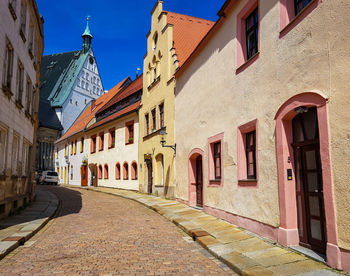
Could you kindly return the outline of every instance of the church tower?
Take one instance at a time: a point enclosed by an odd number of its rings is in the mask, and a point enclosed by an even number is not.
[[[87,23],[86,28],[83,34],[82,33],[83,43],[83,52],[84,54],[88,52],[90,50],[91,46],[91,41],[93,37],[91,34],[89,27],[89,17],[87,17]]]

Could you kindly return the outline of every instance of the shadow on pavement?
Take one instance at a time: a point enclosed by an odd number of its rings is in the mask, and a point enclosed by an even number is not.
[[[57,204],[57,199],[61,201],[61,207],[59,211],[55,217],[59,217],[64,216],[75,213],[79,213],[82,207],[82,203],[81,192],[57,186],[38,185],[36,191],[36,199],[28,206],[23,210],[16,214],[5,218],[0,221],[0,239],[2,235],[1,231],[2,232],[11,230],[8,228],[20,228],[24,226],[27,222],[35,223],[41,219],[46,218],[50,216],[55,212]],[[62,202],[65,202],[64,207]]]

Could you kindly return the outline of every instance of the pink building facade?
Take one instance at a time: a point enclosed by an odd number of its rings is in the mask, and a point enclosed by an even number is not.
[[[190,205],[202,207],[205,211],[265,237],[275,240],[284,246],[302,246],[323,255],[330,266],[350,272],[350,196],[348,190],[350,150],[349,132],[350,128],[349,89],[350,60],[348,48],[350,37],[346,36],[347,14],[350,10],[350,4],[340,0],[330,1],[251,0],[233,1],[227,0],[219,12],[219,20],[176,74],[175,111],[175,141],[178,146],[176,160],[176,198]]]
[[[0,218],[13,212],[33,199],[35,193],[34,178],[34,171],[36,147],[36,131],[38,123],[38,109],[40,77],[40,66],[43,50],[43,21],[39,14],[35,1],[23,0],[2,0],[0,4],[0,118]]]

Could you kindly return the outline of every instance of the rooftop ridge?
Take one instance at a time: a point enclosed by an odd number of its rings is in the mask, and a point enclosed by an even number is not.
[[[169,11],[162,11],[169,14],[174,14],[179,16],[183,16],[193,18],[198,20],[205,21],[212,23],[214,23],[216,22],[211,20],[198,17],[185,14],[178,13]],[[200,22],[196,21],[194,22],[198,23]]]
[[[82,50],[74,50],[76,51],[72,51],[57,53],[47,55],[43,55],[43,58],[46,57],[59,55],[64,54],[69,54],[77,52],[79,52]]]

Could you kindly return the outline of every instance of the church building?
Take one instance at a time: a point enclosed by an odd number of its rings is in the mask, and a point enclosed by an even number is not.
[[[50,170],[54,170],[54,141],[66,132],[78,117],[89,102],[96,99],[104,93],[103,87],[95,57],[91,47],[91,41],[93,37],[90,31],[88,21],[85,31],[82,35],[83,41],[83,46],[81,50],[74,51],[49,55],[43,57],[41,68],[41,82],[40,93],[39,116],[38,143],[37,162],[36,166],[38,171]]]

